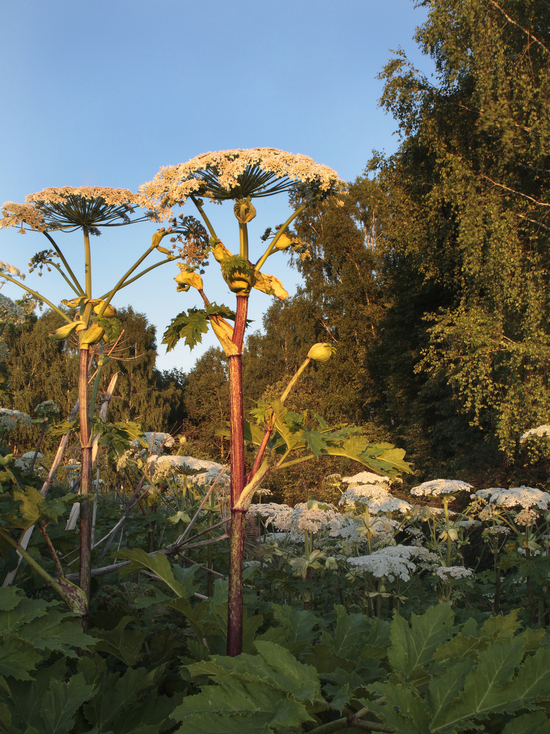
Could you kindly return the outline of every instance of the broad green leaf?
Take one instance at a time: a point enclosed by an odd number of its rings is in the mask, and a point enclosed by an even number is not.
[[[19,605],[25,598],[21,593],[20,590],[15,587],[8,587],[6,588],[0,588],[0,613],[10,611]],[[0,617],[4,615],[0,615]]]
[[[550,667],[550,647],[540,647],[534,655],[527,656],[511,683],[506,686],[504,694],[506,701],[506,711],[512,711],[519,707],[523,702],[531,702],[543,697],[546,699],[550,698],[550,678],[548,674]]]
[[[7,677],[12,677],[18,680],[27,681],[32,680],[31,672],[35,670],[38,664],[44,659],[44,655],[39,653],[20,640],[13,638],[4,638],[0,640],[0,675]]]
[[[489,713],[505,711],[512,712],[518,707],[518,703],[510,700],[509,684],[515,668],[520,664],[523,654],[523,640],[516,638],[502,644],[491,646],[479,654],[479,663],[466,677],[463,691],[458,700],[447,709],[439,718],[439,727],[435,731],[441,731],[448,727],[452,727],[474,716],[482,716]]]
[[[369,620],[364,614],[348,614],[346,610],[343,606],[339,605],[335,607],[337,614],[337,622],[333,640],[324,630],[321,637],[322,641],[330,645],[334,653],[342,657],[346,658],[360,646],[369,628]]]
[[[407,687],[402,684],[382,683],[376,683],[368,688],[386,699],[384,704],[360,699],[362,704],[368,706],[370,710],[378,716],[388,725],[393,727],[400,734],[426,734],[430,731],[428,727],[429,723],[429,715],[424,702],[414,688]]]
[[[547,712],[543,710],[529,713],[516,717],[506,724],[501,734],[547,734],[548,730],[548,716]]]
[[[444,717],[448,708],[459,695],[464,685],[465,677],[470,671],[475,663],[471,658],[464,660],[460,660],[450,667],[439,677],[434,677],[430,680],[428,688],[427,701],[431,719],[430,730],[436,730],[440,722],[440,718]]]
[[[149,555],[142,549],[116,551],[113,556],[131,561],[131,563],[123,568],[119,572],[119,578],[146,568],[154,573],[179,597],[187,598],[187,593],[185,587],[175,579],[173,572],[167,557],[162,553],[157,553],[154,555]]]
[[[167,352],[171,351],[183,337],[185,344],[192,349],[198,344],[202,342],[202,335],[208,332],[208,318],[205,309],[198,309],[194,307],[182,312],[172,319],[170,324],[164,332],[162,343],[167,345]]]
[[[83,674],[79,673],[70,677],[67,682],[57,679],[51,680],[48,690],[41,701],[40,717],[44,723],[44,730],[51,734],[65,734],[72,729],[75,715],[80,706],[93,695],[94,687],[86,684]]]
[[[141,692],[148,688],[157,684],[160,673],[162,669],[128,668],[122,676],[118,673],[102,675],[100,689],[93,699],[84,705],[84,715],[89,723],[98,727],[99,732],[107,732],[111,730],[115,721],[126,709],[135,705],[142,699]]]
[[[388,660],[393,670],[407,679],[417,667],[423,667],[431,661],[438,646],[450,636],[454,619],[454,615],[450,606],[441,604],[430,608],[422,615],[411,614],[411,625],[396,613],[392,622],[390,635],[391,645],[388,651]]]
[[[172,718],[182,722],[182,726],[177,730],[177,734],[256,734],[269,734],[291,727],[296,727],[306,721],[312,720],[303,704],[289,697],[286,693],[258,680],[251,682],[241,680],[227,674],[214,677],[218,685],[214,686],[205,686],[200,694],[186,697],[181,705],[173,711]]]
[[[17,604],[9,609],[0,611],[0,635],[11,634],[27,623],[38,617],[44,616],[52,605],[44,600],[35,600],[16,595],[12,598],[17,599]],[[6,599],[7,604],[11,606],[11,600]],[[1,591],[7,591],[12,589],[6,589]],[[4,596],[3,593],[0,598]]]
[[[48,609],[47,615],[37,618],[20,628],[17,632],[18,636],[33,644],[35,648],[61,651],[67,656],[78,656],[73,648],[87,648],[95,643],[95,638],[84,633],[79,622],[71,614],[54,609]]]
[[[116,657],[129,667],[133,667],[139,660],[141,656],[141,651],[143,643],[148,633],[147,630],[127,630],[126,628],[130,622],[135,621],[136,617],[125,616],[113,630],[101,630],[97,632],[98,641],[96,645],[96,649],[110,654]]]
[[[192,676],[203,675],[212,675],[217,683],[223,680],[225,675],[229,675],[232,680],[238,680],[248,683],[261,682],[300,701],[318,702],[322,700],[319,680],[317,672],[312,666],[301,664],[286,648],[271,642],[256,640],[255,646],[260,655],[242,654],[234,658],[223,656],[213,656],[210,661],[205,661],[187,666]]]

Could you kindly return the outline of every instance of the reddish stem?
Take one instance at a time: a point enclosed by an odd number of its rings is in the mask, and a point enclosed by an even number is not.
[[[81,451],[81,495],[89,495],[92,491],[92,448],[90,444],[90,431],[88,409],[88,381],[89,349],[80,349],[79,378],[79,407]],[[80,563],[79,584],[89,602],[91,578],[91,541],[92,505],[89,501],[85,501],[81,503],[80,518]],[[87,620],[83,620],[84,627]]]
[[[228,621],[227,654],[231,656],[239,655],[242,651],[243,617],[243,578],[245,512],[235,509],[245,484],[243,394],[242,381],[242,361],[241,356],[248,305],[248,296],[237,296],[237,306],[233,339],[240,353],[229,357],[230,421],[230,433],[231,505],[231,521],[228,608]]]

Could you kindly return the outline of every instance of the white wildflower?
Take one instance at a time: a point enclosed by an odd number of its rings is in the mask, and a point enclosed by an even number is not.
[[[155,432],[145,432],[142,437],[147,443],[153,454],[158,454],[161,448],[170,448],[175,444],[175,440],[169,433]],[[129,444],[133,447],[138,447],[142,445],[137,439],[133,441]]]
[[[165,210],[164,216],[171,216],[167,208],[177,204],[182,205],[188,197],[194,195],[208,197],[215,201],[232,200],[266,196],[289,190],[297,182],[316,185],[322,191],[327,191],[339,180],[337,174],[329,168],[315,163],[312,159],[302,155],[296,155],[272,148],[254,148],[229,150],[202,154],[183,164],[161,168],[153,181],[142,185],[139,191],[147,197],[152,208]]]
[[[473,486],[463,481],[457,480],[437,479],[422,483],[411,490],[411,494],[417,496],[437,496],[471,490]]]
[[[371,514],[399,512],[405,514],[411,509],[411,505],[404,500],[392,496],[385,488],[378,485],[364,485],[353,487],[345,491],[340,499],[339,504],[348,506],[357,503],[365,505]]]
[[[198,485],[206,485],[214,482],[224,467],[224,466],[215,462],[205,460],[201,460],[186,456],[164,456],[152,455],[148,461],[148,466],[154,469],[155,478],[164,477],[175,477],[183,470],[187,469],[202,472],[191,477],[193,482]]]
[[[528,438],[532,436],[537,436],[541,437],[550,434],[550,425],[541,425],[536,428],[528,429],[520,438],[520,443],[522,443]]]
[[[353,486],[358,485],[389,484],[389,477],[378,475],[371,472],[364,471],[350,477],[345,477],[341,480]]]
[[[340,526],[343,521],[343,517],[333,505],[309,501],[306,503],[300,503],[296,505],[293,512],[292,523],[297,530],[317,533],[326,528],[330,528],[334,529]]]
[[[515,521],[518,525],[527,526],[531,525],[537,518],[537,513],[532,509],[528,509],[524,508],[515,516]]]
[[[508,489],[500,488],[492,488],[480,490],[475,493],[477,497],[487,500],[496,505],[504,507],[509,507],[520,506],[526,509],[533,507],[546,510],[550,505],[550,494],[535,488],[523,486]]]
[[[29,470],[35,455],[35,451],[31,451],[23,454],[22,456],[15,460],[15,466],[23,471],[27,471]],[[36,459],[37,462],[43,459],[44,457],[43,453],[38,452]]]
[[[457,579],[464,578],[472,577],[474,572],[470,569],[460,566],[451,566],[447,567],[441,566],[435,570],[435,575],[439,578],[445,581],[449,581],[449,577]]]
[[[21,280],[25,280],[25,274],[18,269],[16,267],[5,262],[0,261],[0,275],[3,273],[16,277],[20,278]],[[9,301],[10,299],[5,298]],[[0,225],[1,228],[1,222]]]
[[[416,566],[411,559],[419,556],[422,549],[412,546],[406,546],[398,545],[379,549],[369,555],[352,558],[348,558],[347,561],[350,565],[355,567],[359,572],[367,572],[371,573],[378,578],[384,577],[392,581],[397,577],[405,581],[410,580],[410,574],[416,570]]]
[[[263,520],[266,525],[272,525],[282,531],[290,530],[292,519],[293,508],[285,504],[269,503],[264,503],[260,504],[251,504],[247,513],[254,515],[259,515]]]
[[[13,410],[5,408],[0,408],[0,432],[3,431],[8,432],[13,430],[17,427],[18,423],[22,424],[28,428],[32,425],[32,418],[27,414],[17,410]]]

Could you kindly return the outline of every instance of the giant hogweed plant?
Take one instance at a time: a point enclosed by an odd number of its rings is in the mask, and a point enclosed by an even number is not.
[[[220,265],[223,278],[236,299],[235,310],[209,301],[196,267],[183,265],[176,279],[180,291],[197,288],[205,308],[192,308],[179,314],[165,333],[164,341],[170,350],[182,337],[192,349],[211,325],[228,359],[229,367],[230,414],[231,524],[229,590],[228,655],[238,655],[242,649],[242,578],[245,514],[261,481],[273,471],[308,459],[302,455],[290,455],[304,449],[312,456],[339,454],[353,458],[379,472],[392,474],[409,469],[401,452],[388,445],[370,445],[359,436],[356,428],[331,429],[321,418],[317,418],[318,426],[310,430],[301,417],[287,410],[283,402],[300,375],[312,360],[327,361],[333,348],[327,344],[315,345],[279,400],[265,409],[260,430],[246,429],[243,412],[242,354],[249,299],[253,288],[284,300],[288,295],[280,280],[262,271],[267,259],[280,250],[299,247],[289,228],[310,203],[334,194],[339,180],[335,172],[303,155],[295,155],[269,148],[223,151],[203,154],[186,163],[161,169],[153,181],[142,186],[139,191],[148,197],[156,210],[183,206],[188,200],[194,205],[209,236],[209,252]],[[302,203],[276,231],[267,230],[257,253],[253,256],[249,241],[248,225],[258,214],[252,200],[283,193],[298,192]],[[204,208],[204,199],[219,203],[231,200],[238,227],[238,252],[233,252],[222,243]],[[244,445],[247,437],[258,447],[251,471],[246,472]]]
[[[42,234],[47,239],[47,249],[38,252],[31,260],[31,269],[54,270],[61,276],[68,291],[68,298],[63,300],[65,310],[23,283],[21,270],[5,263],[0,263],[2,278],[22,288],[25,292],[57,313],[62,324],[50,337],[57,340],[76,338],[80,356],[78,377],[79,393],[79,424],[81,451],[81,465],[80,494],[85,497],[92,493],[92,441],[91,424],[100,383],[101,369],[104,362],[101,345],[119,338],[121,328],[112,301],[121,290],[155,268],[174,259],[176,255],[160,244],[166,235],[185,243],[178,254],[188,263],[201,262],[205,244],[191,233],[192,223],[186,221],[169,228],[161,228],[153,235],[151,244],[105,294],[94,294],[92,287],[93,268],[91,239],[103,228],[123,226],[159,217],[144,196],[122,189],[92,187],[47,189],[27,196],[25,205],[7,202],[3,205],[0,228],[18,226],[21,232],[31,231]],[[85,622],[90,593],[92,513],[90,503],[83,502],[80,519],[80,599],[77,610]],[[66,251],[58,242],[57,233],[81,231],[83,238],[82,260],[84,281],[76,276],[77,269]],[[149,267],[139,268],[154,251],[160,252],[164,258]],[[96,374],[91,391],[87,387],[95,358]],[[141,207],[148,207],[143,214],[135,213]]]

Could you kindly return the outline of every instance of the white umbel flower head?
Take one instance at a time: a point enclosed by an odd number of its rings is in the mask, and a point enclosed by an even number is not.
[[[364,471],[350,477],[345,477],[341,480],[347,483],[351,486],[360,485],[384,484],[389,484],[389,477],[378,475],[371,472]]]
[[[391,581],[398,577],[405,581],[410,580],[410,574],[416,570],[416,564],[410,559],[421,557],[424,553],[425,549],[414,546],[408,546],[399,545],[395,546],[389,546],[375,551],[370,555],[348,558],[347,562],[359,572],[368,572],[379,578],[383,577],[387,578]]]
[[[480,490],[475,493],[477,497],[487,500],[492,503],[504,507],[513,507],[520,506],[526,509],[533,507],[545,510],[550,506],[550,494],[538,489],[525,486],[521,486],[508,489],[500,488],[492,488]]]
[[[446,567],[442,566],[435,569],[435,575],[442,580],[447,581],[451,578],[456,579],[473,577],[473,570],[460,566],[452,566]]]
[[[289,190],[299,183],[306,184],[323,192],[329,192],[339,178],[333,170],[317,163],[307,156],[289,153],[273,148],[254,148],[229,150],[202,154],[183,164],[161,168],[154,180],[141,186],[139,191],[151,201],[151,208],[165,207],[169,218],[168,208],[177,204],[182,206],[190,196],[206,197],[215,201],[248,199],[268,196]]]
[[[546,435],[550,435],[550,425],[543,425],[527,430],[520,438],[520,443],[522,443],[529,438],[536,436],[541,437]]]
[[[472,489],[472,485],[459,480],[437,479],[422,483],[411,490],[411,494],[417,496],[439,496],[447,494],[452,494],[464,491],[468,491]]]

